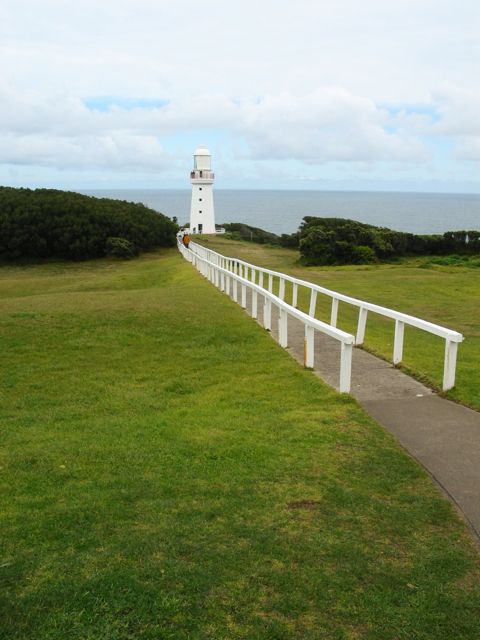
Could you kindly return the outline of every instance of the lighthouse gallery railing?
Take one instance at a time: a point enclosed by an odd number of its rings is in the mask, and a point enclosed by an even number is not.
[[[419,318],[378,305],[357,299],[282,273],[260,267],[235,258],[227,257],[196,243],[191,243],[190,246],[195,255],[233,275],[239,276],[244,281],[257,287],[257,294],[273,293],[273,277],[278,278],[278,287],[279,295],[274,297],[285,305],[285,282],[292,283],[292,303],[286,306],[302,315],[301,319],[305,322],[304,317],[320,322],[314,318],[318,292],[331,298],[331,309],[330,324],[324,323],[314,328],[342,341],[342,359],[345,344],[339,335],[331,335],[333,330],[339,331],[336,327],[339,301],[358,307],[359,311],[356,335],[352,342],[356,345],[361,345],[364,341],[368,311],[395,320],[395,329],[392,362],[398,365],[403,359],[404,326],[409,325],[445,339],[444,367],[442,388],[445,392],[455,385],[456,364],[458,343],[463,341],[462,334]],[[309,313],[305,314],[297,309],[298,291],[299,286],[310,290],[310,298]],[[313,367],[313,328],[310,332],[305,323],[306,339],[306,355],[305,364],[309,367]],[[287,337],[280,333],[280,344],[287,347]],[[340,390],[349,392],[350,382],[347,389],[345,383],[340,385]],[[264,286],[264,276],[268,276],[268,290]],[[340,332],[345,336],[351,336],[344,332]],[[285,330],[286,334],[286,320],[284,320]],[[289,315],[294,315],[291,310]]]

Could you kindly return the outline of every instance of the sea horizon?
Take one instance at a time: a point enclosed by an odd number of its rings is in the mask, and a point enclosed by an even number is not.
[[[458,230],[480,230],[480,194],[464,193],[369,191],[274,189],[214,189],[215,216],[217,224],[240,222],[278,234],[295,232],[305,216],[349,218],[361,222],[419,234],[439,233]],[[191,192],[188,188],[176,189],[134,189],[130,188],[116,189],[80,189],[83,194],[139,202],[170,217],[177,217],[179,224],[188,224],[190,213],[190,198]]]

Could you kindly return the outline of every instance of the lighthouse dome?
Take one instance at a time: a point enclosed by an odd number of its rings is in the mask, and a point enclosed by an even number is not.
[[[203,145],[199,145],[195,151],[194,155],[197,156],[211,156],[211,154],[207,147]]]
[[[194,170],[211,170],[211,156],[210,152],[207,147],[203,145],[199,145],[194,154]]]

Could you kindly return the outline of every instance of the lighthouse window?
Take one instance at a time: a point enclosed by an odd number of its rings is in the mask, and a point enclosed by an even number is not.
[[[199,210],[199,213],[202,213],[202,210]]]
[[[200,203],[202,200],[202,198],[199,198]]]
[[[199,187],[200,192],[202,189],[202,187]]]

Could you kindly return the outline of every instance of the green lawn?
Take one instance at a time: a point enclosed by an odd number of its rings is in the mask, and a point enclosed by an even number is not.
[[[447,396],[479,410],[480,406],[480,271],[478,267],[434,265],[429,258],[404,260],[395,264],[337,267],[303,267],[298,264],[298,251],[219,238],[205,238],[201,241],[222,254],[238,257],[259,265],[290,274],[352,296],[408,313],[463,333],[465,340],[459,347],[456,386]],[[403,368],[436,389],[441,389],[443,375],[444,339],[407,326],[405,332]],[[394,321],[369,313],[364,347],[392,361]],[[340,302],[338,327],[355,333],[359,310]],[[330,298],[318,296],[317,317],[326,321],[330,321]],[[307,312],[309,299],[306,294],[299,297],[299,306]]]
[[[477,639],[480,604],[480,566],[477,551],[459,518],[422,469],[347,396],[340,396],[302,368],[241,310],[172,251],[149,254],[129,262],[101,261],[0,268],[1,410],[0,637],[10,640],[245,639],[317,639]]]

